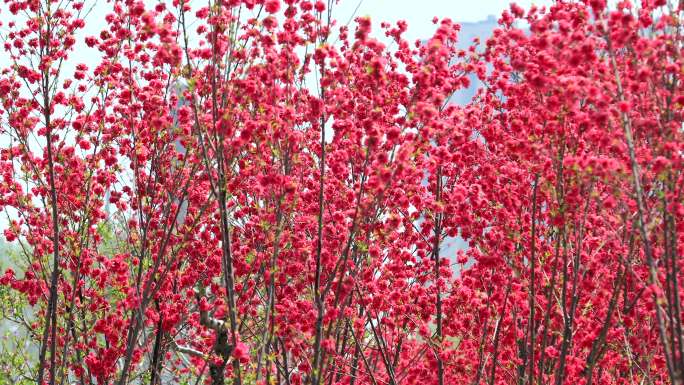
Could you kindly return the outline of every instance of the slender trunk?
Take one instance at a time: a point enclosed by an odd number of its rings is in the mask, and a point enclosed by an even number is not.
[[[559,261],[561,240],[564,236],[566,228],[563,224],[559,234],[557,231],[554,250],[554,260],[551,275],[551,280],[546,292],[546,305],[543,324],[543,330],[538,371],[539,371],[538,380],[539,385],[543,385],[543,377],[545,370],[545,352],[548,341],[548,332],[553,301],[552,298],[555,292]],[[564,170],[563,163],[565,152],[565,138],[562,137],[558,158],[558,165],[556,189],[556,198],[559,207],[560,215],[564,216],[565,211],[563,175]]]
[[[494,341],[492,357],[492,365],[490,378],[488,384],[490,385],[494,385],[497,366],[498,354],[498,348],[500,340],[500,332],[502,321],[506,314],[506,308],[509,295],[512,287],[510,278],[508,283],[501,312],[495,328]]]
[[[324,305],[324,299],[321,292],[321,274],[322,270],[321,257],[323,246],[323,231],[324,197],[325,167],[326,156],[325,144],[325,117],[321,116],[320,120],[321,138],[320,142],[321,152],[319,171],[320,175],[319,180],[319,194],[318,198],[319,202],[317,239],[314,286],[314,300],[317,313],[315,328],[314,352],[311,380],[311,385],[320,385],[322,374],[319,367],[321,362],[321,350],[323,326],[323,318],[325,310]],[[321,89],[321,98],[324,98],[325,90]]]
[[[593,381],[593,372],[596,365],[601,357],[605,347],[605,343],[609,329],[612,325],[611,322],[613,314],[618,302],[621,287],[623,283],[624,275],[624,271],[620,271],[616,280],[614,286],[606,316],[600,332],[598,338],[593,342],[591,350],[588,356],[585,370],[586,374],[586,385],[592,385]]]
[[[436,292],[435,296],[436,318],[436,335],[439,346],[436,352],[438,385],[444,385],[444,364],[440,355],[441,351],[441,346],[443,338],[442,323],[442,303],[440,281],[440,245],[442,229],[441,228],[442,225],[441,214],[437,213],[435,219],[433,247],[434,271]],[[436,193],[436,202],[441,204],[442,186],[442,171],[440,165],[437,170]]]
[[[46,364],[45,359],[48,343],[50,348],[50,384],[54,385],[55,381],[56,357],[56,314],[58,298],[59,263],[60,259],[59,250],[59,227],[57,193],[55,182],[54,157],[52,146],[53,137],[51,123],[51,103],[49,95],[49,68],[45,68],[42,73],[43,114],[46,131],[48,171],[50,194],[50,204],[52,227],[52,236],[53,258],[47,314],[47,318],[42,336],[39,360],[38,384],[42,385],[44,378],[44,373]],[[51,32],[51,2],[47,1],[46,29],[44,33],[42,29],[39,37],[41,58],[50,54]]]
[[[529,309],[530,313],[528,322],[529,328],[530,343],[529,345],[530,349],[529,358],[530,356],[529,376],[528,380],[530,385],[532,385],[534,381],[535,355],[535,308],[536,304],[535,291],[536,248],[536,224],[537,196],[539,176],[538,173],[535,177],[533,192],[533,202],[531,224],[530,266],[529,303]]]
[[[152,361],[150,367],[150,385],[161,385],[161,380],[160,376],[161,372],[161,361],[162,353],[163,331],[162,327],[163,321],[163,315],[160,314],[159,319],[157,323],[157,329],[155,337],[155,343],[153,348],[153,352]],[[157,308],[157,311],[159,311],[159,305],[157,301],[154,302]]]

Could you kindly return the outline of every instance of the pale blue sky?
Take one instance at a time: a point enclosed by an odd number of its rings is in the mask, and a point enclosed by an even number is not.
[[[409,26],[406,36],[409,40],[424,39],[431,36],[435,29],[431,19],[435,16],[440,18],[448,17],[457,22],[474,22],[484,20],[490,15],[499,16],[503,10],[507,9],[512,1],[506,0],[342,0],[336,7],[334,14],[340,23],[345,23],[353,13],[360,1],[362,2],[357,12],[357,16],[370,16],[375,25],[382,21],[395,22],[402,19],[407,21]],[[533,4],[540,6],[550,6],[554,0],[520,0],[515,2],[526,10]]]

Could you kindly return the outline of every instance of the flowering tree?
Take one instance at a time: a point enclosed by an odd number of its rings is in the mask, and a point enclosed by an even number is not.
[[[488,88],[467,112],[485,139],[485,145],[499,163],[497,170],[484,170],[491,178],[481,184],[497,193],[486,202],[500,213],[477,241],[480,260],[462,279],[478,279],[489,272],[496,281],[483,305],[467,301],[463,304],[484,312],[488,328],[473,327],[471,341],[481,336],[478,376],[488,376],[491,384],[501,375],[532,383],[562,383],[569,380],[595,383],[682,383],[682,373],[680,268],[682,199],[682,108],[684,97],[677,85],[682,72],[680,21],[682,6],[667,5],[664,1],[644,1],[639,8],[624,0],[614,10],[608,10],[603,0],[583,3],[560,3],[545,13],[533,8],[527,14],[515,5],[501,17],[501,27],[488,43],[483,59],[494,67],[486,76]],[[529,35],[514,26],[515,18],[524,18],[530,25]],[[506,373],[506,367],[516,369],[516,374]]]
[[[457,50],[458,24],[437,18],[434,37],[414,44],[403,39],[406,23],[380,25],[392,48],[373,37],[369,18],[357,18],[353,25],[338,25],[333,17],[334,1],[220,0],[206,3],[113,1],[99,5],[70,1],[5,1],[4,49],[9,63],[0,75],[2,148],[0,152],[0,204],[6,217],[5,237],[23,256],[17,272],[6,270],[0,282],[26,300],[30,307],[12,318],[28,332],[35,348],[20,375],[40,384],[228,383],[239,384],[338,384],[681,383],[684,378],[681,299],[682,119],[680,6],[646,0],[638,7],[624,0],[611,10],[601,1],[559,2],[548,10],[511,7],[485,47]],[[468,106],[456,107],[448,101],[475,73],[487,85]],[[460,235],[470,246],[455,253],[446,245]],[[98,58],[82,63],[86,45]],[[516,19],[527,21],[529,32],[516,27]]]

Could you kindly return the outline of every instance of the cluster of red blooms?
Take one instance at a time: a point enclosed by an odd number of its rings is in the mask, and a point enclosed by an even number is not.
[[[40,384],[208,383],[313,385],[488,384],[683,384],[684,350],[682,295],[684,240],[684,164],[682,24],[684,2],[674,5],[662,0],[622,1],[610,9],[604,0],[560,0],[548,9],[509,7],[486,45],[458,50],[459,26],[448,19],[436,20],[436,34],[425,42],[405,41],[406,22],[380,26],[391,47],[376,38],[368,17],[346,27],[332,19],[334,0],[212,0],[205,4],[180,0],[151,4],[138,0],[109,0],[107,15],[88,15],[92,6],[78,1],[6,0],[0,12],[5,56],[11,64],[0,70],[0,211],[7,216],[4,237],[21,251],[20,267],[3,272],[0,283],[24,295],[33,309],[26,324],[37,348],[32,376]],[[485,85],[468,106],[456,106],[448,102],[475,74]],[[445,246],[460,236],[469,246],[456,252]],[[96,36],[81,36],[90,20],[102,29]],[[97,51],[97,63],[79,63],[86,50]]]

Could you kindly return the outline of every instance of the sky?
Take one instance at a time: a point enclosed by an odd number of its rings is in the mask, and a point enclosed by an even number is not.
[[[408,29],[406,36],[410,40],[430,38],[436,27],[431,23],[434,16],[441,18],[448,17],[457,22],[475,22],[485,20],[491,15],[498,17],[503,11],[508,8],[511,1],[507,0],[341,0],[334,11],[336,18],[342,22],[347,22],[358,5],[356,16],[370,16],[374,25],[384,21],[392,23],[402,19],[408,21]],[[533,4],[539,7],[552,5],[553,0],[517,0],[516,3],[527,10]]]

